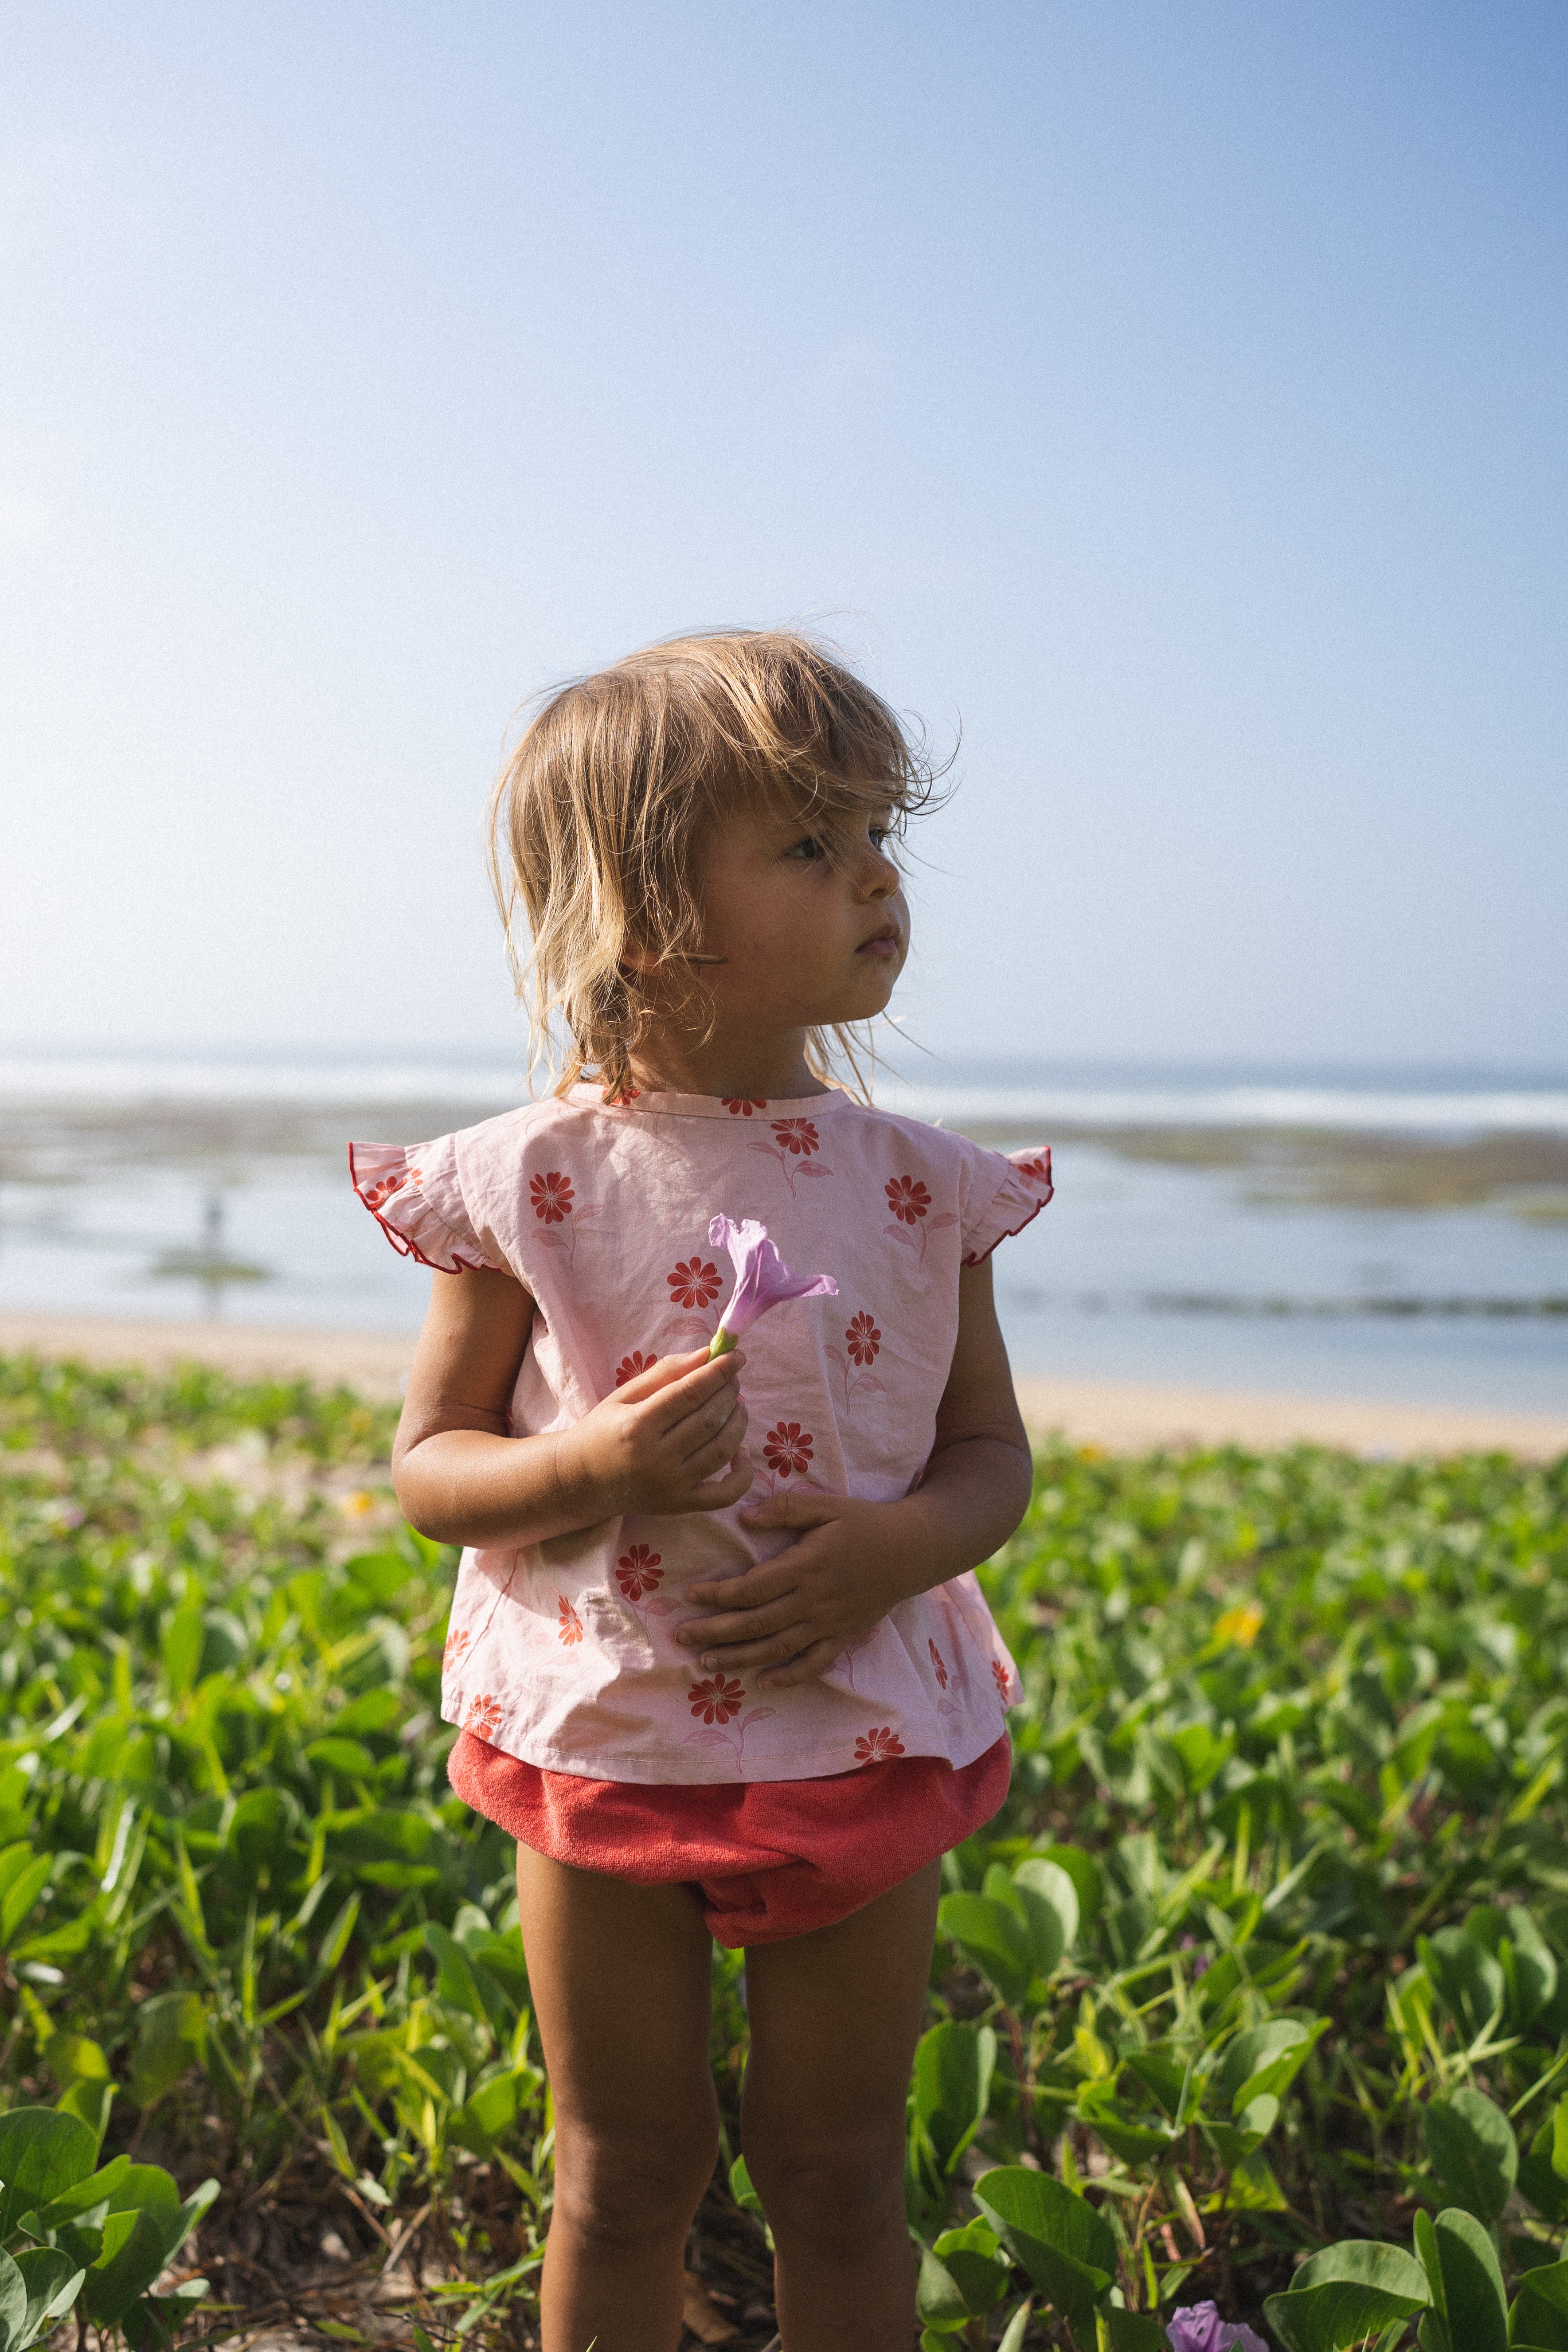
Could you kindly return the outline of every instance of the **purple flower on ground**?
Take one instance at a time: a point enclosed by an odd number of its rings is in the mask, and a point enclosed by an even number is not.
[[[1212,2299],[1174,2312],[1165,2324],[1173,2352],[1269,2352],[1264,2339],[1247,2325],[1223,2321]]]
[[[736,1287],[724,1311],[710,1349],[710,1357],[730,1351],[761,1315],[777,1304],[793,1298],[837,1294],[837,1284],[828,1276],[797,1276],[791,1275],[761,1222],[748,1220],[738,1225],[721,1213],[712,1219],[709,1231],[710,1245],[726,1250],[736,1268]]]

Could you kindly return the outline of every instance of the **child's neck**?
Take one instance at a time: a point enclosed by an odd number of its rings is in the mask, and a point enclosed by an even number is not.
[[[811,1073],[805,1054],[805,1031],[792,1031],[773,1038],[710,1036],[659,1027],[649,1031],[632,1058],[633,1084],[642,1092],[705,1095],[731,1100],[784,1101],[824,1093],[823,1083]]]

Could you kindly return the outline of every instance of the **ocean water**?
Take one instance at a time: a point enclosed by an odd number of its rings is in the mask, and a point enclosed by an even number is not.
[[[1568,1082],[1439,1072],[1415,1078],[1338,1073],[999,1070],[972,1064],[879,1087],[879,1100],[996,1140],[1055,1145],[1057,1201],[994,1258],[999,1311],[1016,1365],[1024,1371],[1387,1397],[1542,1411],[1568,1411],[1568,1215],[1521,1216],[1516,1204],[1383,1209],[1258,1199],[1254,1171],[1127,1156],[1126,1133],[1245,1128],[1423,1139],[1507,1133],[1568,1137]],[[0,1059],[0,1308],[383,1330],[417,1328],[430,1276],[394,1253],[349,1191],[342,1149],[349,1135],[412,1141],[515,1103],[523,1094],[516,1073],[499,1066],[362,1059],[229,1062]]]
[[[1288,1073],[1245,1066],[1217,1066],[1182,1070],[1154,1065],[1005,1064],[977,1057],[959,1063],[908,1052],[878,1074],[877,1099],[886,1107],[951,1125],[1060,1124],[1319,1127],[1397,1133],[1516,1129],[1568,1134],[1568,1071],[1549,1074],[1437,1069],[1410,1073],[1320,1068]],[[481,1116],[514,1106],[528,1091],[521,1066],[505,1062],[369,1055],[287,1057],[27,1055],[0,1052],[0,1119],[50,1104],[142,1109],[159,1104],[387,1105],[458,1101]]]

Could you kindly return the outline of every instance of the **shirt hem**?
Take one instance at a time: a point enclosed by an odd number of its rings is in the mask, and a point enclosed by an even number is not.
[[[563,1758],[560,1754],[531,1753],[508,1743],[503,1726],[483,1735],[487,1745],[537,1769],[592,1780],[650,1787],[756,1785],[834,1779],[874,1768],[879,1759],[845,1764],[841,1748],[824,1765],[816,1756],[795,1760],[803,1769],[682,1773],[670,1768],[691,1759],[675,1756],[644,1759],[605,1755]],[[955,1772],[963,1770],[990,1750],[1010,1730],[1005,1715],[989,1734],[978,1733],[973,1747],[967,1739],[955,1749],[945,1747],[904,1747],[898,1760],[925,1756],[944,1762]],[[617,1768],[635,1761],[647,1763],[648,1769],[634,1771]]]

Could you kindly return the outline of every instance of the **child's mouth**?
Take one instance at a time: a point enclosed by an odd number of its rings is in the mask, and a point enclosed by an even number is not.
[[[900,941],[900,933],[894,929],[880,932],[860,945],[856,953],[889,961],[899,953]]]

